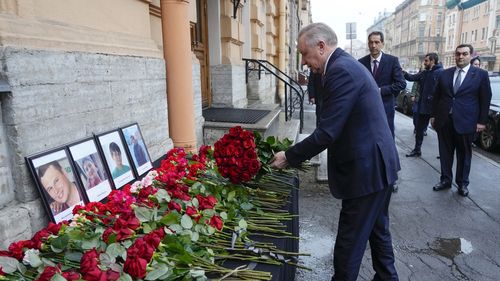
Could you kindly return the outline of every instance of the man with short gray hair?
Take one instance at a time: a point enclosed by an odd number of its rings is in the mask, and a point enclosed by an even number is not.
[[[369,240],[375,274],[374,280],[399,280],[394,264],[394,256],[390,231],[388,210],[392,192],[391,185],[397,180],[397,172],[400,168],[396,147],[387,120],[378,87],[368,70],[347,53],[337,46],[337,36],[330,27],[322,23],[314,23],[305,27],[299,32],[298,49],[302,55],[302,64],[306,64],[313,72],[321,74],[322,106],[317,127],[312,134],[286,151],[276,153],[270,165],[275,168],[283,168],[289,165],[295,167],[328,148],[328,180],[331,194],[342,201],[334,252],[334,275],[331,280],[356,280],[367,243]]]

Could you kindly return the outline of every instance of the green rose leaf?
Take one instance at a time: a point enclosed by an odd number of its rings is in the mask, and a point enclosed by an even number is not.
[[[149,224],[145,223],[142,225],[143,231],[146,235],[147,234],[151,232],[152,232],[153,229],[152,228]]]
[[[134,212],[139,221],[143,222],[147,222],[152,220],[153,218],[153,210],[152,210],[149,208],[142,207],[138,207],[134,209]]]
[[[158,263],[160,264],[155,265],[153,270],[149,272],[148,273],[145,278],[145,280],[161,280],[165,279],[164,275],[168,274],[169,268],[167,265],[163,263]],[[159,278],[162,277],[161,279]]]
[[[219,215],[223,220],[227,220],[228,218],[228,216],[226,212],[223,212],[219,213]]]
[[[246,203],[243,203],[240,205],[243,210],[251,210],[254,206],[254,205],[248,202],[244,202]]]
[[[191,229],[193,226],[193,222],[190,216],[186,214],[184,214],[181,219],[181,226],[185,229]]]
[[[115,263],[115,258],[110,256],[110,255],[106,253],[102,253],[99,255],[100,263],[106,267],[110,267],[111,265]]]
[[[202,211],[203,216],[211,218],[212,217],[215,215],[215,210],[211,209],[206,209]]]
[[[114,243],[112,244],[111,244],[107,247],[106,252],[108,255],[114,258],[119,257],[125,257],[126,251],[125,247],[118,243]]]
[[[81,261],[81,256],[82,258],[83,254],[79,252],[66,252],[65,255],[65,259],[70,261],[79,262]]]
[[[0,256],[0,267],[3,269],[1,270],[7,274],[9,274],[15,272],[19,263],[15,258],[3,256]]]
[[[164,225],[168,225],[177,224],[179,220],[180,215],[178,212],[174,211],[166,215],[161,218],[160,223]]]
[[[199,202],[197,198],[196,197],[191,200],[191,201],[194,207],[198,208],[199,206]]]
[[[164,189],[159,189],[155,195],[158,200],[159,203],[166,202],[170,202],[171,198],[167,191]]]
[[[181,232],[183,229],[184,228],[180,225],[178,224],[174,224],[168,227],[173,231],[177,233]]]
[[[194,278],[198,278],[202,277],[201,278],[205,277],[205,271],[201,269],[191,269],[189,272],[190,277]]]
[[[55,253],[59,253],[63,252],[67,245],[69,240],[69,236],[67,235],[61,235],[63,236],[59,236],[51,240],[51,248]]]
[[[82,240],[82,248],[86,250],[91,250],[89,249],[96,248],[99,244],[99,239],[97,238],[93,238],[95,239],[90,239]]]
[[[195,242],[198,241],[199,237],[199,233],[195,231],[191,233],[191,241]]]
[[[130,275],[129,275],[126,273],[122,273],[122,274],[118,280],[116,281],[133,281],[133,280]]]
[[[243,219],[241,219],[238,224],[241,229],[245,229],[247,228],[247,224],[245,220]]]
[[[230,191],[232,192],[229,192],[227,199],[227,201],[233,201],[235,197],[236,193],[235,191]]]
[[[58,273],[57,273],[49,280],[52,281],[68,281],[65,278]]]

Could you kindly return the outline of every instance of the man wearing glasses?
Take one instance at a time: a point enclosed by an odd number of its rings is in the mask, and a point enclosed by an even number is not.
[[[455,56],[456,66],[444,70],[438,81],[434,98],[431,116],[431,124],[438,134],[441,173],[440,182],[433,187],[434,192],[451,188],[453,159],[456,150],[457,163],[456,167],[455,182],[458,187],[458,193],[462,196],[468,196],[469,175],[471,166],[472,144],[475,133],[485,130],[492,93],[487,72],[470,64],[473,47],[468,44],[462,44],[456,47]]]

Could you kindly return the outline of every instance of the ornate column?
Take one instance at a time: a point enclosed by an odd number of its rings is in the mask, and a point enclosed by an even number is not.
[[[163,42],[167,73],[167,89],[168,113],[169,131],[175,147],[182,147],[189,151],[196,151],[196,141],[194,113],[192,65],[190,38],[189,11],[189,1],[185,0],[161,0]]]
[[[279,33],[278,54],[278,66],[281,71],[286,72],[286,37],[288,34],[286,31],[286,0],[279,0],[279,30],[278,35]],[[278,80],[278,93],[281,103],[284,104],[284,100],[285,96],[284,91],[285,91],[284,87],[284,83]]]

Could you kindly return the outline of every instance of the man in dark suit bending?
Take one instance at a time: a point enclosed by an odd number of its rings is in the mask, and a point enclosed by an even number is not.
[[[337,36],[331,28],[321,23],[315,23],[305,27],[299,32],[298,49],[302,55],[302,64],[307,64],[311,70],[322,75],[322,106],[317,127],[312,134],[286,151],[277,152],[270,165],[276,168],[283,168],[288,165],[297,166],[328,148],[328,180],[331,193],[336,198],[342,199],[342,206],[339,219],[337,236],[334,251],[334,275],[331,280],[356,280],[367,243],[369,240],[375,273],[374,280],[399,280],[394,264],[394,258],[388,212],[392,191],[390,187],[397,179],[397,172],[400,168],[396,147],[387,120],[378,88],[369,71],[342,49],[337,48]]]
[[[473,47],[468,44],[458,45],[455,51],[455,57],[456,67],[452,67],[443,71],[438,81],[433,103],[431,118],[431,124],[436,130],[438,135],[441,172],[440,182],[433,187],[434,192],[451,188],[453,159],[455,152],[457,160],[455,179],[458,189],[458,193],[462,196],[468,196],[469,175],[471,167],[472,143],[475,134],[485,129],[492,95],[488,73],[484,70],[471,65],[470,63]]]

